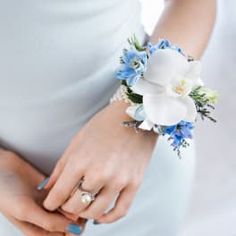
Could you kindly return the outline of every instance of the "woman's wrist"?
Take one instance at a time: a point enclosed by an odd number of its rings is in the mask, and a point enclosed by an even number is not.
[[[191,139],[194,124],[197,120],[197,115],[200,115],[202,119],[207,118],[214,122],[217,121],[210,116],[212,111],[217,100],[217,92],[205,87],[201,79],[201,62],[186,54],[181,48],[176,45],[171,43],[168,39],[160,39],[157,44],[147,43],[147,46],[142,46],[135,35],[128,40],[130,45],[129,49],[125,48],[120,59],[121,67],[117,70],[115,78],[121,81],[121,85],[110,100],[110,103],[123,100],[126,105],[125,113],[133,119],[124,120],[122,125],[139,130],[144,130],[168,136],[168,138],[172,143],[170,144],[180,157],[181,156],[180,149],[189,146],[187,139]]]
[[[116,122],[117,123],[116,126],[119,125],[124,131],[127,135],[132,135],[132,138],[136,137],[140,137],[146,140],[147,139],[148,139],[150,144],[155,145],[158,135],[157,133],[139,129],[138,132],[135,132],[131,129],[127,129],[123,124],[124,121],[128,121],[127,122],[134,120],[126,113],[126,110],[129,106],[131,104],[126,103],[126,102],[122,100],[120,101],[115,101],[109,104],[108,107],[110,114],[112,114],[112,120]],[[115,123],[114,126],[115,128]]]

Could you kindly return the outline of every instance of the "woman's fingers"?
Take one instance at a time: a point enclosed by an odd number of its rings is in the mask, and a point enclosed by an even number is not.
[[[63,204],[61,208],[65,211],[75,215],[78,217],[81,212],[86,209],[89,205],[89,203],[83,202],[82,199],[84,192],[89,192],[93,194],[94,194],[98,193],[103,186],[103,181],[99,181],[98,178],[93,178],[88,176],[90,175],[86,175],[86,177],[83,181],[80,186],[77,187],[73,193],[72,193],[70,198]]]
[[[24,235],[29,236],[64,236],[64,234],[63,233],[55,232],[51,233],[46,231],[41,228],[29,223],[23,222],[13,218],[14,217],[7,217],[9,221],[15,225]]]
[[[127,187],[121,192],[117,199],[114,207],[108,212],[96,220],[100,223],[110,223],[114,222],[127,215],[129,209],[132,203],[136,193],[136,186],[135,189],[132,187]]]
[[[83,177],[84,171],[83,169],[73,165],[73,163],[68,163],[63,170],[61,174],[54,185],[50,191],[43,204],[46,209],[50,211],[54,211],[55,210],[64,204],[66,200],[70,197],[71,193],[78,183],[81,178]]]
[[[120,192],[110,187],[105,187],[97,196],[95,200],[89,207],[79,214],[80,217],[91,219],[97,219],[103,215],[108,209],[117,197],[119,193]]]
[[[79,217],[66,212],[59,208],[58,211],[59,212],[65,216],[69,219],[70,219],[74,222],[81,226],[83,232],[85,230],[86,224],[88,220],[89,219],[86,219],[81,217],[77,218]]]
[[[63,170],[66,164],[67,159],[68,159],[73,152],[77,145],[75,141],[75,137],[74,137],[71,142],[67,149],[64,152],[62,156],[58,162],[57,163],[55,167],[52,172],[50,177],[49,180],[45,186],[45,189],[50,189],[55,183],[59,177]]]
[[[67,212],[60,208],[59,207],[57,211],[64,215],[65,217],[73,221],[76,221],[78,218],[78,216],[72,214]]]
[[[55,183],[59,177],[63,170],[65,166],[67,158],[69,157],[69,155],[72,151],[72,145],[70,145],[65,151],[60,159],[57,163],[52,172],[50,176],[50,178],[48,178],[47,184],[43,187],[46,189],[50,189]]]
[[[16,215],[16,217],[19,221],[23,221],[37,226],[47,231],[52,232],[59,232],[64,233],[69,231],[70,229],[71,224],[73,224],[73,228],[77,227],[78,231],[82,231],[82,229],[80,225],[76,225],[66,218],[59,213],[51,213],[44,210],[43,208],[33,201],[30,200],[26,201],[23,200],[19,202],[23,205],[19,208],[19,209]]]
[[[78,189],[74,193],[70,198],[65,204],[63,204],[61,208],[66,212],[72,214],[77,218],[78,218],[80,212],[87,208],[89,205],[89,203],[84,203],[81,201],[81,197],[83,192]]]

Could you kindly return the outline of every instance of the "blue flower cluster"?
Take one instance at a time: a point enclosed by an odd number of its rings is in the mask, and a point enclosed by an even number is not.
[[[156,45],[154,45],[150,42],[148,42],[147,46],[151,55],[158,49],[164,49],[169,48],[174,50],[182,54],[183,54],[183,53],[182,49],[172,44],[171,43],[169,40],[164,39],[160,40]]]
[[[161,135],[166,135],[171,142],[171,145],[181,158],[180,148],[189,146],[188,139],[192,139],[192,134],[194,127],[194,123],[185,121],[183,120],[176,124],[169,126],[165,126],[153,123],[149,118],[145,111],[143,101],[144,100],[143,95],[136,93],[134,87],[132,87],[139,79],[145,83],[142,79],[144,79],[148,64],[148,60],[154,56],[159,56],[158,52],[161,52],[165,49],[170,49],[167,52],[178,53],[184,56],[189,61],[195,60],[194,59],[185,54],[183,50],[166,39],[161,39],[156,45],[149,42],[143,47],[134,34],[128,41],[130,45],[130,49],[124,49],[121,58],[121,67],[116,72],[115,79],[122,80],[122,84],[126,86],[127,90],[125,91],[127,98],[133,104],[125,110],[129,116],[133,118],[133,121],[124,122],[125,125],[130,124],[132,125],[129,127],[139,128],[145,130],[152,130]],[[209,108],[214,109],[213,105],[216,101],[217,96],[214,92],[207,88],[200,86],[192,89],[189,95],[195,103],[198,112],[202,118],[206,117],[215,122],[216,120],[210,116]]]
[[[121,62],[122,66],[116,73],[116,79],[123,80],[125,80],[128,86],[133,86],[144,74],[147,68],[147,63],[148,57],[147,53],[143,47],[143,51],[138,50],[138,48],[133,44],[130,50],[125,49],[121,58]],[[151,55],[158,49],[164,49],[169,48],[175,50],[180,53],[183,54],[182,50],[178,47],[174,45],[171,44],[170,41],[163,39],[158,42],[158,44],[154,45],[153,45],[149,42],[148,41],[147,48]]]
[[[192,131],[194,127],[192,122],[182,121],[177,124],[172,126],[169,126],[164,129],[164,134],[168,134],[173,141],[171,145],[177,150],[183,145],[183,142],[185,142],[185,139],[191,139],[192,137]]]
[[[139,51],[135,48],[131,48],[131,50],[125,50],[123,51],[123,55],[121,58],[122,68],[116,72],[116,78],[120,80],[126,80],[128,86],[131,86],[135,84],[143,75],[146,70],[147,66],[147,53],[144,51]]]

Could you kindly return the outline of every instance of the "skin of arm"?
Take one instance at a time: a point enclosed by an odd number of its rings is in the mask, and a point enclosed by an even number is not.
[[[155,28],[150,40],[151,42],[156,43],[159,38],[165,38],[169,40],[174,44],[182,48],[186,53],[188,55],[192,56],[197,59],[201,57],[208,43],[215,22],[216,14],[216,0],[166,0],[164,10]]]
[[[142,181],[143,174],[151,155],[151,151],[154,147],[157,136],[147,132],[134,135],[132,130],[123,127],[117,128],[123,120],[129,118],[125,114],[125,110],[128,104],[119,101],[108,105],[107,107],[96,114],[83,128],[75,137],[59,161],[54,170],[46,187],[50,190],[48,195],[44,202],[44,207],[48,210],[52,211],[60,207],[65,211],[77,217],[81,217],[89,219],[95,219],[101,223],[111,223],[125,216]],[[154,45],[161,38],[167,39],[184,50],[186,54],[190,55],[196,58],[200,58],[207,45],[214,24],[216,12],[216,1],[212,0],[169,0],[165,2],[165,7],[161,17],[156,26],[150,40]],[[86,208],[79,200],[79,189],[70,196],[78,181],[85,176],[83,188],[99,194],[94,203]],[[120,194],[114,207],[107,213],[104,212],[113,200],[114,196],[120,192]]]

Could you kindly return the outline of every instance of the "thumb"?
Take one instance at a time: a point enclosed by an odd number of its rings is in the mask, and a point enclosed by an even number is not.
[[[23,222],[20,221],[12,217],[8,216],[7,215],[7,219],[21,231],[24,235],[31,236],[64,236],[64,233],[60,233],[56,232],[54,233],[50,233],[36,226],[29,223]]]

